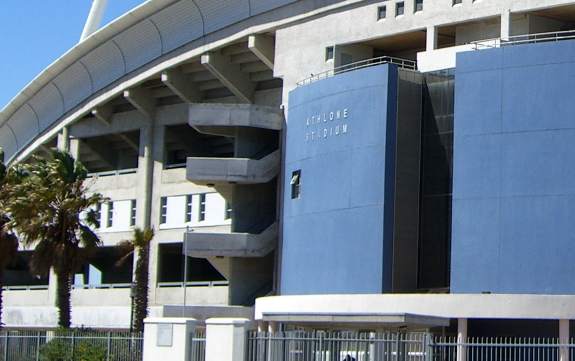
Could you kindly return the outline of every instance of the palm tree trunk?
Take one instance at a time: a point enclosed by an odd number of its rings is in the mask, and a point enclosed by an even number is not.
[[[0,331],[3,327],[2,317],[3,309],[3,280],[4,270],[0,269]]]
[[[59,312],[59,318],[58,325],[63,328],[70,328],[71,324],[71,279],[70,272],[61,270],[57,274],[57,297],[56,302]]]
[[[139,248],[138,257],[136,265],[135,280],[136,286],[134,304],[135,302],[134,319],[134,323],[133,328],[135,332],[142,332],[144,327],[144,320],[147,316],[148,310],[148,294],[149,272],[149,243],[145,246]]]

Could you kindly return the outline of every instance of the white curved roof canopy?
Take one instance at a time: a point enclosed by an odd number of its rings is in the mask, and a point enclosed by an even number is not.
[[[298,0],[149,0],[98,31],[74,47],[48,67],[20,92],[0,113],[0,145],[4,150],[7,159],[12,161],[13,157],[64,115],[94,94],[122,77],[165,54],[208,34],[248,18],[293,2]]]

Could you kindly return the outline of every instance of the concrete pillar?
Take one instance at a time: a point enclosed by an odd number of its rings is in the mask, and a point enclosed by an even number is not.
[[[51,268],[49,273],[48,288],[48,301],[50,305],[56,305],[57,291],[57,277],[55,273],[53,268]]]
[[[144,334],[144,346],[143,361],[155,361],[159,360],[182,361],[191,360],[190,355],[192,348],[192,335],[194,334],[197,323],[196,319],[176,318],[148,318],[143,322],[145,323]]]
[[[569,361],[569,347],[568,345],[570,341],[570,337],[569,320],[565,319],[561,319],[559,322],[559,341],[560,345],[559,352],[559,361]]]
[[[458,321],[458,332],[457,341],[458,345],[457,348],[457,361],[467,361],[467,349],[463,344],[467,342],[468,332],[468,320],[464,318],[460,318]]]
[[[278,326],[277,322],[273,321],[270,321],[268,324],[268,332],[271,333],[276,333],[278,330]]]
[[[511,13],[509,9],[506,9],[502,12],[501,17],[501,25],[500,38],[503,40],[508,40],[511,34]]]
[[[69,128],[64,126],[57,136],[57,149],[61,151],[70,152],[70,143]],[[56,297],[57,291],[57,278],[55,273],[53,269],[51,269],[49,274],[48,295],[48,300],[50,304],[55,305],[57,296]]]
[[[76,138],[71,138],[69,141],[69,151],[72,156],[76,160],[80,159],[79,158],[80,152],[80,140]]]
[[[141,228],[150,228],[152,195],[153,169],[153,146],[154,136],[153,132],[154,128],[151,122],[148,125],[140,130],[140,146],[138,165],[138,175],[140,180],[137,192],[137,201],[138,199],[136,225]]]
[[[431,51],[437,49],[438,43],[438,32],[437,27],[433,26],[429,26],[427,27],[426,36],[426,51]]]
[[[206,361],[244,361],[247,343],[247,333],[251,326],[251,320],[240,318],[212,318],[206,320]]]
[[[69,152],[70,148],[70,142],[69,131],[68,127],[64,127],[58,134],[57,139],[57,149],[61,151],[64,151]]]

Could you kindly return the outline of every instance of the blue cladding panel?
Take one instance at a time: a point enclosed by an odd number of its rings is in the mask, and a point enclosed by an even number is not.
[[[575,294],[575,166],[575,41],[563,41],[555,43],[533,44],[459,54],[457,59],[455,121],[451,290],[456,293],[475,293],[485,291],[496,293]]]
[[[390,288],[388,280],[391,265],[389,247],[392,241],[393,208],[384,206],[387,202],[393,204],[393,191],[386,192],[386,184],[393,181],[394,174],[385,169],[394,169],[393,157],[387,157],[386,146],[395,145],[395,134],[397,70],[394,66],[383,65],[343,74],[291,91],[286,148],[286,162],[281,290],[283,294],[380,293]],[[291,173],[301,168],[301,195],[299,199],[291,200]]]

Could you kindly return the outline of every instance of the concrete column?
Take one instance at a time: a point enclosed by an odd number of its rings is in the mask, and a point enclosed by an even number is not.
[[[426,51],[431,51],[437,49],[438,43],[438,34],[437,27],[433,26],[428,26],[426,32]]]
[[[140,180],[137,192],[137,198],[138,202],[137,207],[137,218],[136,223],[139,228],[146,228],[150,227],[151,214],[153,170],[153,143],[154,137],[153,132],[154,128],[152,122],[145,127],[140,130],[140,146],[138,165],[138,175]]]
[[[70,148],[70,144],[69,129],[68,127],[64,127],[58,134],[57,139],[57,149],[61,151],[64,151],[69,152]]]
[[[192,335],[194,334],[197,322],[195,319],[177,318],[148,318],[143,322],[145,323],[144,334],[144,348],[143,361],[158,361],[156,360],[184,361],[191,360],[190,355],[192,347]]]
[[[569,320],[565,319],[561,319],[559,322],[559,341],[560,345],[559,352],[559,361],[569,361],[569,348],[567,345],[569,344],[570,338]]]
[[[501,25],[500,38],[503,40],[508,40],[511,34],[511,13],[509,9],[506,9],[502,12],[501,17]]]
[[[240,318],[211,318],[206,321],[206,361],[244,361],[247,343],[247,333],[251,326],[251,320]]]
[[[464,318],[460,318],[458,321],[458,332],[457,341],[458,345],[457,348],[457,361],[467,361],[467,349],[463,344],[467,342],[468,332],[468,320]]]
[[[48,300],[49,304],[54,306],[56,305],[57,291],[57,277],[55,273],[53,268],[51,268],[49,273],[48,294]]]
[[[268,332],[270,333],[274,333],[278,331],[278,326],[277,322],[271,321],[268,324]]]
[[[64,126],[57,136],[57,149],[61,151],[70,152],[70,143],[69,128]],[[57,277],[52,267],[49,274],[48,295],[48,300],[51,305],[55,305],[57,296],[56,297],[57,291]]]
[[[69,151],[72,156],[76,160],[80,159],[79,158],[80,152],[80,140],[76,138],[71,138],[69,141]]]

